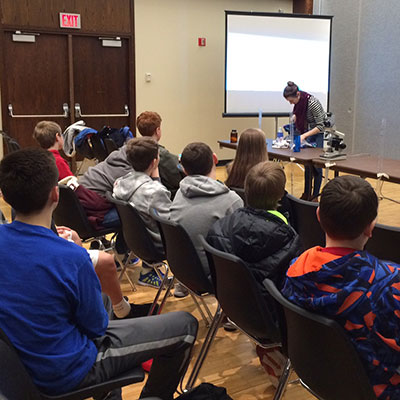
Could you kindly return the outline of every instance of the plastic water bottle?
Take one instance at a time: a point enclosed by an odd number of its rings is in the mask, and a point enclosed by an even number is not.
[[[278,144],[282,143],[283,139],[283,132],[282,127],[279,127],[277,134],[276,141]]]

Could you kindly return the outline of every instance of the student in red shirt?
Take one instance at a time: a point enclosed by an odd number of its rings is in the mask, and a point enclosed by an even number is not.
[[[59,181],[66,177],[74,175],[71,170],[66,160],[61,156],[59,152],[63,147],[64,142],[63,138],[61,134],[61,127],[56,123],[52,121],[41,121],[35,126],[34,130],[33,137],[39,144],[42,148],[47,150],[51,152],[54,156],[56,161],[56,165],[59,172]]]

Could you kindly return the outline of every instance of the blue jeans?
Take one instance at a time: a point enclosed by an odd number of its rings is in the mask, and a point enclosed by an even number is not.
[[[312,198],[317,196],[319,193],[322,181],[322,168],[316,168],[312,166],[305,166],[305,170],[304,193]],[[308,142],[316,144],[316,147],[321,148],[323,147],[323,133],[319,133],[306,139]],[[313,188],[311,192],[310,182]],[[311,174],[311,179],[309,178]]]

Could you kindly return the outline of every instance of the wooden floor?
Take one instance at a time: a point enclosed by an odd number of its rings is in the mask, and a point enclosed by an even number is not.
[[[243,333],[227,333],[221,328],[218,332],[209,354],[200,373],[198,383],[207,381],[227,388],[228,393],[234,400],[248,400],[263,399],[268,400],[273,398],[274,391],[258,361],[252,342]],[[171,296],[166,303],[165,312],[179,310],[185,310],[192,313],[199,319],[199,332],[194,351],[195,357],[204,338],[206,330],[204,323],[200,318],[191,298],[177,299]],[[395,226],[400,226],[400,220],[399,205],[388,200],[382,200],[380,204],[378,221],[382,223]],[[287,176],[287,188],[288,192],[298,196],[302,193],[303,185],[303,174],[301,170],[296,164],[292,165],[285,164],[285,169]],[[142,303],[152,301],[156,290],[139,286],[137,291],[133,293],[127,282],[123,280],[122,285],[123,291],[133,302]],[[283,399],[302,400],[315,398],[298,384],[289,384]],[[143,383],[139,383],[123,389],[123,399],[128,400],[138,399]],[[400,200],[400,185],[384,183],[383,190],[385,196]],[[225,180],[225,169],[221,167],[217,170],[219,180]],[[1,201],[0,207],[9,218],[9,208]],[[208,303],[215,309],[215,301],[209,298]],[[376,187],[376,181],[370,180],[373,186]],[[293,176],[293,186],[291,178]]]

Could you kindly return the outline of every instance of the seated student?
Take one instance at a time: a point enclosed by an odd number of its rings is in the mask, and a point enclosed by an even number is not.
[[[317,216],[326,236],[326,248],[314,247],[302,254],[289,268],[282,292],[290,301],[302,307],[336,320],[346,331],[361,358],[378,399],[398,399],[400,376],[399,370],[400,360],[399,316],[400,302],[400,266],[394,263],[380,260],[362,249],[372,234],[377,215],[378,199],[374,190],[368,182],[356,176],[340,176],[329,182],[322,190]]]
[[[94,166],[89,168],[87,172],[80,178],[80,184],[96,192],[105,197],[107,192],[112,192],[115,180],[123,176],[132,171],[132,164],[127,160],[126,148],[127,144],[116,151],[112,152],[104,161]],[[181,176],[178,167],[178,159],[167,151],[163,146],[159,145],[160,151],[160,161],[159,170],[161,182],[166,187],[174,192],[177,190]],[[143,112],[137,119],[137,125],[140,132],[145,136],[151,136],[158,142],[161,137],[161,130],[160,128],[161,118],[154,118],[155,113],[151,113],[150,118],[143,118],[149,114]]]
[[[240,135],[235,158],[232,163],[227,165],[227,170],[228,176],[225,182],[226,185],[231,188],[238,188],[243,189],[246,175],[252,167],[263,161],[268,161],[268,154],[265,133],[259,129],[249,128],[242,132]],[[278,207],[278,211],[281,212],[291,223],[291,208],[290,203],[286,196],[287,192],[285,191],[283,196],[280,200]]]
[[[38,142],[41,147],[53,153],[59,173],[59,181],[66,185],[69,177],[73,177],[69,181],[74,179],[73,186],[80,186],[75,190],[77,196],[85,210],[89,221],[96,230],[102,227],[120,227],[120,222],[115,209],[107,200],[96,193],[76,183],[76,179],[70,169],[68,164],[61,156],[58,151],[63,148],[64,140],[61,131],[61,127],[56,123],[52,121],[41,121],[34,128],[33,138]]]
[[[191,238],[201,260],[206,275],[209,276],[210,273],[206,255],[198,237],[199,235],[206,236],[210,228],[217,220],[230,214],[238,208],[243,206],[243,201],[235,192],[231,190],[221,182],[216,180],[216,165],[218,161],[216,156],[208,145],[204,143],[196,142],[186,146],[182,152],[181,161],[184,171],[187,175],[180,183],[180,188],[177,193],[170,209],[170,219],[177,222],[184,227]]]
[[[265,278],[270,278],[280,287],[291,260],[301,253],[301,242],[295,230],[289,225],[284,215],[277,211],[278,205],[285,192],[286,175],[278,163],[264,161],[251,168],[246,177],[244,186],[247,206],[236,210],[231,214],[215,222],[207,236],[207,241],[217,249],[240,257],[251,272],[259,286],[260,292],[264,297],[271,313],[275,313],[274,302],[264,287],[263,282]],[[277,386],[286,361],[279,347],[264,349],[257,345],[256,351],[272,385]]]
[[[158,170],[159,158],[159,147],[157,143],[154,139],[147,137],[130,139],[126,147],[126,152],[127,158],[133,167],[133,171],[115,181],[113,195],[117,199],[130,202],[139,212],[156,246],[161,250],[163,249],[160,233],[156,223],[150,216],[150,211],[153,207],[157,210],[161,217],[168,219],[171,203],[170,196],[170,192],[161,184]],[[152,286],[157,288],[161,285],[161,281],[153,268],[143,267],[138,283],[143,285]]]
[[[15,347],[21,360],[39,389],[47,394],[55,395],[110,379],[153,357],[153,364],[141,397],[159,397],[165,400],[172,400],[176,388],[189,360],[190,351],[196,337],[197,321],[188,313],[182,312],[110,322],[103,302],[98,281],[87,253],[84,249],[57,236],[50,228],[52,214],[58,202],[57,170],[54,157],[42,149],[23,149],[8,155],[0,162],[0,188],[6,202],[16,210],[16,219],[13,223],[0,226],[0,259],[5,267],[0,269],[0,290],[2,297],[0,307],[0,326]],[[120,390],[115,390],[113,399],[121,399]]]
[[[60,155],[59,151],[63,148],[64,140],[63,140],[61,127],[56,123],[52,121],[41,121],[34,127],[33,137],[43,149],[46,149],[51,152],[54,156],[59,174],[58,180],[61,180],[69,176],[73,176],[74,175],[70,169],[69,165],[65,159]]]
[[[102,291],[110,297],[112,302],[115,315],[119,318],[147,315],[151,304],[142,305],[142,306],[130,304],[123,296],[121,290],[115,263],[113,256],[105,252],[96,250],[87,250],[91,259],[97,275],[101,283]],[[66,161],[60,156],[59,151],[63,145],[63,138],[61,135],[61,128],[57,123],[50,121],[41,121],[35,126],[33,136],[42,148],[51,152],[54,156],[59,175],[59,180],[73,175]],[[79,245],[83,245],[76,232],[66,227],[57,227],[58,234],[63,238],[72,240]],[[105,202],[107,201],[93,192],[99,202]]]
[[[298,236],[294,229],[288,225],[287,220],[277,209],[280,200],[284,195],[286,179],[285,173],[278,163],[264,161],[252,167],[246,177],[245,184],[245,191],[247,206],[236,210],[231,214],[216,221],[207,235],[207,241],[215,248],[228,253],[234,254],[242,259],[251,271],[259,285],[261,292],[269,299],[269,295],[262,283],[265,278],[270,278],[280,286],[291,260],[301,253],[301,244]]]
[[[182,175],[179,169],[178,170],[179,161],[177,156],[171,153],[163,146],[159,144],[162,134],[161,129],[161,125],[162,119],[158,113],[150,111],[143,111],[137,118],[137,128],[142,136],[152,137],[159,145],[159,153],[160,157],[159,166],[160,179],[164,186],[171,192],[173,197],[179,188],[179,184],[182,179]]]

